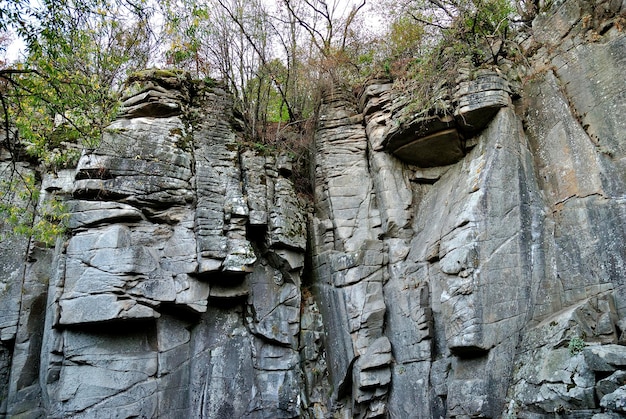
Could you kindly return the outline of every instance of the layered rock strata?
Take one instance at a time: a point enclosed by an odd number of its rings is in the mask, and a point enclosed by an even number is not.
[[[333,202],[370,205],[369,217],[381,217],[367,229],[380,240],[385,318],[383,333],[390,343],[392,376],[385,400],[388,417],[552,417],[555,413],[567,417],[621,414],[621,363],[598,363],[597,359],[621,359],[620,352],[624,271],[625,225],[620,146],[625,139],[621,130],[621,95],[626,85],[618,69],[623,62],[622,5],[605,2],[593,5],[572,1],[558,4],[535,20],[532,35],[521,43],[534,65],[482,71],[470,77],[462,72],[450,115],[394,121],[398,100],[390,81],[375,80],[362,91],[360,102],[368,145],[363,152],[352,109],[355,101],[337,107],[337,94],[326,101],[317,141],[316,223],[312,231],[318,249],[337,251],[343,245],[358,250],[356,241],[338,240],[344,208]],[[355,350],[354,339],[328,339],[328,353],[338,352],[341,361],[328,366],[332,375],[354,368],[365,352]],[[344,305],[323,281],[346,268],[318,262],[320,297],[336,308]],[[329,336],[346,336],[352,331],[336,319],[338,309],[325,320]],[[319,171],[330,149],[331,158],[342,154],[344,162],[339,171]],[[331,187],[349,170],[359,184],[347,191]],[[351,402],[339,405],[352,416],[368,416],[354,395]],[[335,114],[334,124],[344,124],[344,135],[325,135],[328,114]],[[361,234],[360,246],[370,246],[371,237]],[[517,86],[514,95],[505,78],[513,78]],[[353,394],[358,394],[359,380],[351,382]],[[371,301],[371,295],[364,290],[361,301]],[[359,220],[349,225],[356,234]],[[376,348],[376,335],[367,345]]]
[[[382,106],[389,115],[386,119],[397,122],[387,127],[385,134],[376,145],[390,152],[405,162],[422,167],[444,166],[455,163],[463,157],[467,148],[466,141],[485,128],[499,109],[508,105],[511,91],[505,78],[497,71],[486,69],[480,69],[472,72],[464,68],[459,68],[456,88],[451,101],[451,109],[444,112],[420,112],[414,115],[400,117],[400,110],[412,106],[408,98],[402,96],[396,97],[391,101],[379,96],[371,103],[378,92],[378,85],[371,85],[366,88],[361,99],[366,115]]]
[[[328,367],[334,392],[333,397],[339,400],[346,400],[345,414],[377,417],[385,414],[388,389],[390,382],[391,345],[383,333],[386,308],[383,293],[387,261],[384,244],[379,237],[382,233],[380,216],[377,207],[373,182],[367,159],[368,144],[361,114],[357,113],[354,101],[342,91],[329,90],[325,95],[320,112],[319,124],[315,141],[315,191],[316,211],[312,222],[313,266],[315,277],[315,288],[321,302],[320,307],[326,325]]]
[[[3,242],[4,255],[10,252],[29,254],[26,266],[19,257],[2,269],[9,275],[3,301],[7,303],[2,325],[2,340],[8,348],[3,354],[3,377],[8,385],[3,410],[8,416],[43,417],[161,417],[179,415],[186,417],[299,417],[302,409],[300,401],[304,392],[299,361],[300,348],[301,280],[306,244],[306,211],[289,178],[289,158],[258,155],[252,152],[240,152],[240,134],[231,126],[232,106],[231,96],[221,89],[193,85],[183,73],[151,71],[135,76],[131,96],[122,103],[121,117],[106,128],[100,148],[85,151],[76,168],[53,180],[44,179],[43,189],[65,196],[70,215],[66,240],[60,240],[54,252],[27,241]],[[191,114],[200,114],[203,118],[190,119]]]
[[[106,129],[101,147],[84,152],[76,169],[41,176],[41,206],[52,195],[65,199],[70,215],[67,234],[52,248],[20,236],[0,241],[0,414],[9,417],[239,417],[540,418],[621,417],[626,403],[626,266],[626,136],[625,114],[626,6],[625,2],[568,0],[547,5],[517,38],[517,55],[501,61],[500,67],[460,73],[445,116],[399,118],[398,105],[406,100],[389,80],[372,80],[358,97],[336,86],[323,92],[312,157],[314,203],[308,208],[292,186],[292,163],[287,154],[262,155],[243,146],[228,92],[191,81],[184,73],[154,70],[134,75],[119,118]],[[3,174],[35,175],[37,168],[23,161],[14,166],[3,151],[0,166]]]

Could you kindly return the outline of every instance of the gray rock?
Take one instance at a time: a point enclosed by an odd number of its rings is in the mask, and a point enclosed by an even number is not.
[[[618,419],[623,418],[623,415],[613,412],[609,412],[605,413],[598,413],[591,416],[591,419]]]
[[[232,100],[222,91],[217,89],[201,99],[202,104],[211,103],[205,107],[206,120],[197,122],[193,127],[193,136],[195,161],[196,199],[195,233],[197,238],[198,270],[200,274],[206,275],[223,270],[232,273],[243,273],[250,272],[256,259],[252,246],[245,237],[245,225],[248,219],[249,210],[244,197],[241,181],[241,170],[239,163],[236,134],[227,121],[232,111]]]
[[[113,406],[125,406],[119,403],[125,398],[128,404],[130,400],[137,401],[140,395],[148,399],[145,403],[150,404],[150,398],[154,397],[152,405],[155,401],[156,382],[152,379],[157,373],[157,355],[151,345],[147,331],[133,331],[120,334],[92,334],[80,332],[64,332],[65,359],[61,369],[57,409],[69,415],[85,411],[85,416],[96,410],[101,401]],[[124,359],[119,357],[119,352],[124,353]]]
[[[283,281],[281,272],[263,265],[257,266],[249,278],[251,293],[250,322],[251,320],[250,331],[271,342],[297,349],[297,340],[300,324],[300,292],[295,284]]]
[[[302,252],[306,249],[306,220],[304,216],[305,211],[303,207],[298,201],[292,182],[282,177],[275,180],[274,185],[274,201],[269,216],[269,246],[277,248],[288,248],[298,250]]]
[[[249,241],[245,239],[230,239],[228,242],[228,252],[222,264],[222,269],[224,272],[235,273],[242,273],[250,272],[257,259],[256,255]]]
[[[455,83],[433,87],[433,100],[440,100],[444,113],[410,113],[411,95],[387,79],[368,82],[359,96],[329,82],[319,110],[312,156],[314,203],[305,203],[289,178],[300,171],[285,152],[262,156],[246,148],[230,94],[218,83],[211,87],[180,72],[152,70],[131,76],[119,118],[105,130],[102,146],[84,151],[76,170],[41,176],[40,213],[52,195],[65,199],[70,210],[69,228],[54,250],[27,238],[3,238],[0,248],[0,417],[265,417],[269,418],[468,417],[622,417],[624,365],[623,333],[626,316],[625,259],[626,248],[624,82],[623,0],[540,2],[537,17],[519,35],[521,56],[512,40],[499,66],[477,70],[459,59]],[[0,173],[9,167],[10,153],[0,149]],[[40,170],[28,163],[16,164],[25,175]]]
[[[600,406],[611,411],[621,413],[626,413],[626,387],[623,386],[610,393],[602,397],[600,401]]]
[[[458,162],[466,153],[464,139],[472,136],[481,131],[490,122],[500,109],[510,104],[510,91],[507,81],[497,72],[479,69],[473,80],[464,80],[457,85],[451,104],[447,98],[441,99],[453,110],[449,113],[431,112],[427,109],[413,116],[403,117],[388,128],[382,128],[376,117],[365,118],[368,123],[368,132],[375,150],[383,148],[395,155],[402,161],[424,168],[449,165]],[[363,105],[368,113],[376,111],[384,115],[388,113],[387,120],[394,113],[384,102],[391,102],[393,99],[387,91],[373,84],[364,90],[362,101],[372,100],[372,105]]]
[[[96,201],[71,201],[69,210],[71,214],[68,223],[68,227],[74,229],[82,227],[88,227],[100,223],[131,222],[138,221],[142,219],[141,211],[130,205],[114,202]]]
[[[586,362],[593,371],[604,372],[608,371],[611,372],[626,366],[626,347],[619,345],[596,345],[587,347],[582,351]]]
[[[377,174],[373,179],[377,199],[380,204],[380,214],[383,233],[390,237],[403,237],[408,235],[407,231],[410,227],[413,215],[410,210],[412,203],[412,195],[408,176],[402,168],[401,162],[386,153],[370,153],[369,158],[370,167],[373,172]],[[373,141],[370,135],[368,141],[371,147]]]
[[[66,298],[60,301],[61,311],[60,323],[64,325],[80,324],[109,321],[119,319],[154,318],[160,315],[151,307],[139,304],[137,301],[129,300],[118,300],[115,295],[100,294],[102,295],[88,295],[83,297],[73,298]]]
[[[191,331],[189,354],[185,380],[181,384],[188,398],[188,407],[184,413],[194,417],[223,417],[227,416],[242,417],[247,414],[252,396],[255,392],[255,373],[253,367],[252,345],[249,334],[243,325],[242,313],[210,307]]]
[[[74,189],[74,195],[87,197],[98,196],[111,196],[121,198],[129,203],[139,202],[154,205],[167,203],[172,204],[185,204],[193,199],[191,185],[192,167],[192,158],[186,144],[185,125],[179,117],[155,118],[118,119],[105,129],[101,146],[96,150],[85,153],[79,161]]]
[[[438,131],[432,134],[425,136],[416,135],[417,139],[393,150],[393,154],[403,161],[421,167],[443,166],[454,163],[460,160],[464,155],[461,138],[457,130],[453,128]],[[417,128],[419,133],[422,128]]]
[[[488,385],[487,380],[479,379],[473,380],[453,380],[449,382],[448,395],[448,410],[451,415],[462,416],[470,416],[479,417],[486,414],[491,411],[493,407],[489,405],[490,397],[488,390]]]
[[[249,150],[241,153],[241,159],[244,188],[247,198],[249,213],[250,224],[254,226],[259,225],[263,226],[267,224],[268,220],[267,183],[268,179],[265,173],[265,157],[257,155],[255,152]]]
[[[0,293],[0,341],[5,342],[12,341],[16,336],[22,296],[22,286],[24,279],[24,266],[23,261],[26,259],[29,247],[29,237],[8,234],[14,227],[6,223],[4,216],[0,221],[0,233],[3,237],[0,241]],[[4,162],[0,162],[0,171],[4,179],[9,179],[13,169],[11,164]],[[17,172],[15,176],[34,176],[34,171],[24,165],[16,165]],[[10,202],[17,207],[22,208],[26,211],[29,207],[29,203],[23,199],[16,199]]]
[[[380,214],[375,210],[374,187],[367,160],[367,139],[365,129],[358,122],[354,102],[341,93],[339,97],[327,96],[322,104],[320,127],[316,134],[316,146],[319,152],[316,164],[316,211],[314,223],[321,226],[325,224],[323,216],[332,221],[312,239],[318,247],[314,261],[317,294],[324,303],[320,307],[326,327],[325,345],[331,360],[327,364],[334,390],[332,398],[339,399],[350,392],[357,405],[345,411],[347,415],[356,415],[361,411],[365,417],[378,415],[385,411],[386,401],[391,375],[388,365],[391,347],[387,350],[388,339],[382,335],[386,308],[383,292],[386,266],[388,262],[384,245],[379,238],[381,223]],[[337,165],[342,161],[356,161],[346,170]],[[355,185],[354,179],[361,179]]]
[[[316,294],[322,302],[320,309],[324,320],[325,330],[324,342],[331,385],[337,391],[345,391],[345,387],[351,376],[351,372],[352,364],[355,358],[355,351],[347,323],[344,319],[348,318],[345,297],[342,291],[331,286],[320,284],[316,290]],[[328,333],[332,330],[332,336]]]
[[[388,385],[391,381],[391,372],[389,368],[376,368],[378,369],[359,370],[358,374],[358,378],[356,382],[360,389],[374,388],[381,387]]]
[[[327,416],[330,403],[330,394],[326,391],[330,386],[323,343],[324,325],[321,314],[312,294],[306,292],[303,296],[300,332],[300,357],[302,368],[305,393],[302,395],[303,413],[307,413],[316,419],[321,419]]]
[[[199,281],[185,273],[182,273],[174,276],[174,283],[176,295],[175,299],[175,303],[186,307],[195,312],[202,313],[207,310],[209,296],[214,294],[214,290],[208,283]]]
[[[358,363],[362,371],[379,368],[390,364],[392,360],[391,349],[391,345],[388,339],[384,336],[377,339],[373,342],[370,345],[362,356],[362,360]]]
[[[608,377],[597,381],[596,386],[596,395],[599,401],[606,395],[613,392],[622,386],[626,384],[626,371],[619,370],[616,371]]]
[[[488,124],[502,106],[503,107],[510,105],[510,90],[507,81],[497,72],[485,70],[478,70],[473,80],[460,82],[454,94],[454,100],[456,104],[454,115],[457,123],[466,134],[479,132]]]

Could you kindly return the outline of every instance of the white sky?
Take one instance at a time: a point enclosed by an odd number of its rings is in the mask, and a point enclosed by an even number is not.
[[[25,48],[25,44],[21,39],[17,39],[12,42],[8,47],[6,53],[6,57],[9,62],[13,62],[17,60],[24,52]]]
[[[380,32],[383,28],[383,24],[379,17],[373,10],[372,7],[376,4],[378,0],[367,0],[367,3],[365,7],[359,11],[359,14],[365,21],[369,31],[376,32]],[[15,35],[13,42],[7,47],[6,58],[8,62],[14,62],[23,57],[26,49],[26,46],[24,42]],[[340,14],[345,14],[356,4],[360,4],[361,0],[327,0],[330,7],[333,3],[337,5],[337,11]],[[274,5],[278,4],[280,0],[264,0],[265,3],[269,5]]]

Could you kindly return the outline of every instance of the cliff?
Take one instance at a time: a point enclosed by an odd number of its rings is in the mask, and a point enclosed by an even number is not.
[[[191,80],[182,72],[148,71],[134,78],[118,118],[106,130],[100,147],[84,151],[76,168],[41,175],[41,206],[52,196],[64,198],[69,212],[68,230],[53,249],[26,237],[7,236],[0,247],[0,416],[27,418],[195,417],[200,418],[450,417],[611,418],[626,414],[626,80],[626,2],[570,0],[555,2],[518,36],[519,59],[479,70],[459,67],[448,114],[407,114],[408,95],[386,80],[371,80],[357,96],[335,85],[324,91],[311,155],[312,203],[294,188],[292,156],[287,151],[260,152],[244,142],[228,91]],[[36,168],[26,161],[15,166],[2,153],[1,173],[35,174]]]

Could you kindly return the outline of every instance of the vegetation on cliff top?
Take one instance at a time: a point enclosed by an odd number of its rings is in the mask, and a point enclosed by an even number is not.
[[[25,52],[17,59],[0,58],[1,145],[11,162],[28,160],[40,163],[42,170],[54,170],[75,164],[82,148],[97,146],[103,129],[115,115],[119,95],[125,79],[137,71],[151,66],[172,67],[190,72],[195,78],[220,78],[234,94],[238,110],[243,116],[248,141],[269,146],[296,144],[298,153],[305,153],[312,129],[311,119],[314,115],[322,88],[338,84],[356,85],[375,75],[403,80],[424,97],[432,97],[432,86],[462,58],[467,58],[475,65],[496,62],[504,53],[510,18],[517,5],[518,17],[536,9],[536,1],[486,0],[386,0],[370,6],[365,0],[279,0],[272,2],[257,0],[52,0],[28,1],[0,0],[0,55],[15,40],[25,43]],[[36,202],[35,185],[20,178],[3,174],[5,178],[18,179],[4,184],[0,194],[0,211],[9,216],[12,210],[10,201],[16,190],[27,191],[31,201]],[[15,231],[25,231],[23,222],[14,225]],[[31,225],[37,217],[25,218]],[[5,170],[16,171],[14,163]],[[381,19],[389,24],[374,24]]]

